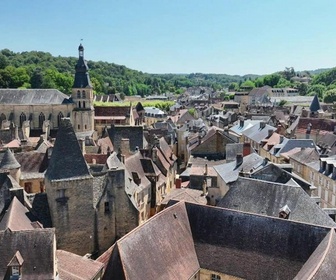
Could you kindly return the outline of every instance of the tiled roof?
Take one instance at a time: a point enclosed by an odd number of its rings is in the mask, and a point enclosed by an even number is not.
[[[289,220],[318,225],[323,226],[332,227],[336,226],[335,222],[329,217],[327,213],[322,210],[300,186],[291,186],[284,184],[269,182],[247,178],[240,177],[237,181],[230,185],[230,189],[222,199],[218,202],[217,206],[251,213],[267,215],[267,216],[278,217],[280,209],[286,205],[291,209]]]
[[[0,104],[13,104],[20,105],[18,104],[27,105],[47,105],[68,103],[72,103],[72,102],[69,96],[64,94],[58,90],[54,89],[0,89]]]
[[[30,214],[27,208],[23,206],[15,196],[14,197],[10,205],[2,219],[0,223],[0,230],[4,230],[8,229],[12,231],[27,230],[31,230],[35,228],[32,226],[32,222],[28,217]]]
[[[85,279],[89,280],[93,279],[98,276],[102,273],[103,265],[101,262],[77,255],[70,252],[65,251],[61,250],[57,250],[56,255],[58,262],[58,267],[59,275],[60,279],[65,280],[74,280],[79,279],[83,280]]]
[[[91,177],[89,171],[78,142],[71,123],[69,119],[62,119],[53,150],[46,173],[46,177],[50,180],[55,180],[75,178],[82,177]]]
[[[242,134],[248,138],[258,143],[259,143],[267,137],[269,133],[269,130],[271,130],[275,131],[276,129],[276,128],[267,124],[264,124],[263,128],[261,123],[253,126],[248,129],[245,130]]]
[[[215,171],[217,172],[219,176],[223,179],[225,183],[229,183],[233,182],[237,180],[240,172],[244,172],[251,173],[249,172],[254,171],[258,168],[262,167],[265,163],[264,158],[255,153],[253,153],[244,157],[243,158],[243,162],[239,165],[237,167],[237,163],[236,161],[232,161],[232,162],[214,166]]]
[[[207,200],[205,195],[203,195],[203,191],[198,190],[194,189],[184,188],[176,188],[178,189],[174,189],[168,194],[165,197],[160,203],[164,205],[167,204],[170,200],[183,201],[200,204],[206,205],[207,204]]]
[[[121,146],[122,139],[129,139],[130,150],[135,152],[136,148],[142,149],[143,147],[143,127],[141,126],[112,126],[108,131],[109,136],[114,147],[114,150],[117,151]]]
[[[8,169],[8,170],[20,168],[21,165],[19,164],[14,155],[10,150],[11,149],[7,149],[4,155],[0,164],[0,169]]]
[[[220,208],[182,202],[170,201],[170,206],[116,242],[113,248],[109,249],[103,259],[109,258],[103,279],[168,279],[191,279],[200,268],[244,279],[259,279],[263,280],[276,279],[333,279],[336,266],[335,262],[336,254],[328,248],[336,247],[334,228],[295,222],[287,220]],[[324,278],[311,278],[315,275],[324,276]]]
[[[96,117],[103,116],[115,117],[117,116],[128,117],[130,116],[131,108],[130,106],[115,106],[111,107],[105,106],[95,106],[95,115]]]
[[[11,230],[0,231],[0,250],[1,254],[0,263],[0,279],[6,279],[5,275],[7,271],[7,266],[17,251],[19,251],[24,262],[23,265],[23,278],[28,280],[43,279],[54,279],[55,264],[54,259],[54,249],[56,248],[55,239],[55,229],[36,229],[32,230],[9,231]]]

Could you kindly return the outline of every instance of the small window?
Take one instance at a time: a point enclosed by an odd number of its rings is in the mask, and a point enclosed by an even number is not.
[[[81,94],[79,90],[77,92],[77,98],[81,98]]]
[[[61,189],[57,191],[58,193],[58,198],[64,198],[65,196],[65,189]]]
[[[27,193],[31,193],[32,191],[32,183],[31,182],[28,182],[24,183],[24,188]]]
[[[20,270],[19,266],[13,266],[12,269],[12,276],[16,276],[20,275]]]
[[[107,200],[104,204],[105,213],[109,213],[110,211],[110,204]]]
[[[80,125],[78,123],[78,130],[80,130]]]
[[[84,100],[83,102],[83,108],[87,107],[86,106],[86,104]]]
[[[221,280],[221,276],[216,274],[211,274],[211,280]]]
[[[82,98],[85,99],[86,97],[86,93],[83,89],[82,94]]]
[[[87,129],[87,125],[85,125],[85,131]]]

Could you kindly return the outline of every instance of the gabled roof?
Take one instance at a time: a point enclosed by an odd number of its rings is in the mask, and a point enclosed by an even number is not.
[[[159,279],[163,280],[180,279],[189,279],[200,270],[193,242],[187,215],[184,204],[177,204],[157,214],[147,222],[138,227],[122,238],[117,241],[112,251],[103,279],[138,279],[155,280]]]
[[[58,262],[58,270],[60,279],[65,280],[77,280],[75,279],[82,280],[89,280],[94,279],[102,273],[103,265],[101,262],[84,257],[66,251],[60,250],[56,250],[56,254]]]
[[[21,166],[16,159],[14,155],[10,150],[11,149],[7,149],[4,155],[0,164],[0,169],[8,169],[8,170],[20,168]]]
[[[52,228],[48,229],[23,230],[10,232],[10,230],[0,231],[0,250],[1,254],[0,263],[0,278],[4,280],[7,270],[7,266],[17,251],[19,251],[24,261],[23,266],[24,279],[30,280],[41,279],[54,279],[54,271],[56,270],[54,258],[55,254],[54,249],[56,248],[55,239],[55,229]]]
[[[265,123],[263,127],[261,121],[260,123],[253,126],[245,130],[242,134],[248,138],[258,143],[259,143],[267,137],[269,133],[269,130],[271,130],[275,131],[276,129],[276,128]]]
[[[89,171],[78,142],[71,123],[69,119],[62,119],[56,139],[52,154],[50,159],[48,168],[45,176],[50,180],[55,180],[68,179],[82,177],[91,177]]]
[[[18,199],[14,196],[14,197],[10,205],[2,219],[0,223],[0,230],[4,230],[8,229],[12,231],[27,230],[33,230],[34,228],[31,221],[28,217],[29,215],[31,216],[27,208],[22,205]]]
[[[301,187],[297,186],[297,187],[276,183],[240,177],[237,181],[230,185],[230,189],[217,205],[219,207],[227,208],[251,213],[267,215],[267,216],[278,217],[280,209],[286,205],[291,209],[289,220],[297,221],[312,224],[323,226],[332,227],[336,226],[335,222],[331,219]]]
[[[275,145],[269,152],[275,156],[279,156],[282,154],[284,154],[296,148],[312,148],[316,149],[316,146],[313,140],[309,139],[289,139],[285,138],[282,143]]]
[[[0,89],[0,104],[4,104],[27,105],[51,105],[55,104],[58,105],[66,103],[73,103],[69,96],[55,89]]]
[[[22,257],[22,256],[19,251],[17,251],[9,263],[8,266],[22,266],[22,265],[24,261]]]
[[[242,163],[237,166],[237,162],[235,161],[215,166],[214,167],[215,170],[218,174],[224,181],[225,183],[229,183],[233,182],[237,180],[240,172],[245,172],[249,173],[261,167],[265,164],[264,158],[255,153],[250,154],[244,157]]]
[[[122,139],[129,139],[130,150],[135,152],[136,148],[141,149],[142,149],[144,144],[143,141],[143,127],[141,126],[112,126],[109,130],[108,128],[108,133],[114,147],[114,150],[117,151],[121,146]]]
[[[116,242],[103,257],[106,267],[106,271],[103,279],[191,279],[201,269],[205,269],[244,279],[259,279],[263,280],[276,279],[334,279],[335,260],[336,256],[334,252],[335,236],[333,228],[313,225],[226,209],[182,202],[171,201],[170,206]],[[325,277],[319,278],[308,278],[321,275]]]
[[[168,194],[165,197],[161,202],[161,205],[166,205],[170,200],[183,201],[187,202],[200,204],[205,205],[207,204],[207,200],[205,195],[203,195],[203,191],[194,189],[186,188],[177,188],[175,189],[174,189]]]
[[[44,173],[48,166],[48,161],[47,156],[45,153],[41,153],[36,151],[28,151],[30,152],[26,152],[16,153],[15,156],[17,160],[21,166],[21,179],[36,178],[40,178],[44,177]]]

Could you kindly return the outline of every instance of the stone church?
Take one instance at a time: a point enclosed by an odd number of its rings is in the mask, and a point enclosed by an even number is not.
[[[0,129],[7,129],[11,127],[17,127],[22,130],[25,137],[37,136],[38,137],[43,134],[55,136],[60,124],[61,119],[65,117],[70,118],[76,132],[89,132],[94,130],[94,124],[93,89],[89,76],[87,63],[84,58],[84,48],[81,43],[78,49],[79,53],[78,61],[75,67],[75,78],[71,96],[69,96],[55,89],[0,89]]]

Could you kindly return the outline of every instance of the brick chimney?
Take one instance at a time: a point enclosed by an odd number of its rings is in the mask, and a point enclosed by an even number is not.
[[[260,124],[260,129],[261,129],[265,128],[266,124],[264,121],[261,121]]]
[[[270,138],[272,136],[273,132],[272,128],[271,130],[270,128],[268,131],[268,138]]]

